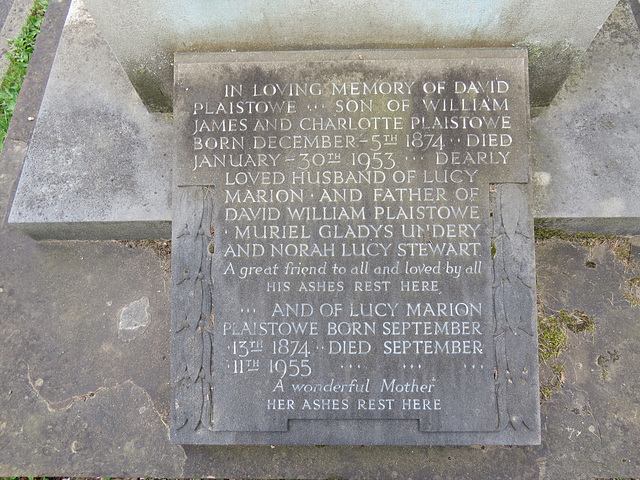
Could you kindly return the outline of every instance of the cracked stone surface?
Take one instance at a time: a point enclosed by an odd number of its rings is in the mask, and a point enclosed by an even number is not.
[[[181,448],[169,444],[167,427],[169,390],[168,328],[169,292],[165,289],[163,279],[168,284],[166,269],[152,251],[131,249],[116,242],[55,242],[38,244],[4,226],[1,232],[0,315],[0,384],[4,386],[0,392],[0,472],[8,469],[50,475],[63,470],[79,476],[92,476],[99,471],[106,476],[134,476],[140,471],[154,470],[153,476],[180,477],[184,458]],[[142,313],[147,309],[158,321],[148,325],[147,334],[123,343],[119,338],[118,305],[136,303],[141,297]]]
[[[3,221],[0,227],[0,476],[12,476],[22,471],[27,476],[55,475],[78,476],[136,476],[181,477],[186,459],[183,448],[169,444],[167,421],[169,404],[169,283],[168,265],[150,249],[132,248],[118,242],[35,242],[5,222],[11,193],[27,146],[24,142],[9,139],[0,157],[0,210]],[[148,315],[155,320],[149,323],[145,334],[124,343],[118,336],[118,313],[121,307],[147,298]]]
[[[11,468],[29,472],[31,476],[52,475],[61,469],[60,461],[64,462],[63,470],[73,472],[78,476],[111,476],[132,477],[141,471],[148,471],[150,476],[182,476],[184,453],[181,448],[158,440],[167,439],[167,427],[152,400],[144,389],[127,380],[123,383],[70,399],[69,403],[62,405],[53,405],[30,384],[25,389],[15,385],[7,401],[18,401],[29,414],[0,422],[0,449],[4,457],[0,464],[0,469],[6,468],[5,457],[12,459]],[[156,458],[155,467],[148,462],[148,458]]]

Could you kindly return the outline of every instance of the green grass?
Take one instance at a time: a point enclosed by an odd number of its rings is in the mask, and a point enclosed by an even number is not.
[[[9,61],[9,65],[0,85],[0,149],[2,148],[19,93],[34,49],[36,39],[40,31],[42,21],[48,4],[48,0],[35,0],[34,5],[20,34],[8,42],[12,46],[7,54]]]

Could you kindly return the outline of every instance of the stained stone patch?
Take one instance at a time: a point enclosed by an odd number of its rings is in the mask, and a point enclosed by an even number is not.
[[[134,339],[143,333],[149,324],[150,316],[148,311],[149,307],[149,300],[146,296],[140,299],[131,303],[123,308],[118,315],[118,335],[120,339],[126,341]]]

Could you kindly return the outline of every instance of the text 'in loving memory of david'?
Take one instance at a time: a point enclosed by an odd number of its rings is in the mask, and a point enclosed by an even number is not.
[[[496,187],[528,182],[528,104],[525,55],[518,51],[497,59],[488,54],[411,54],[354,53],[258,56],[239,54],[176,56],[176,120],[178,137],[174,175],[175,191],[191,191],[174,210],[174,262],[174,279],[172,379],[175,399],[172,429],[191,432],[185,443],[228,443],[224,432],[267,433],[268,443],[286,443],[290,425],[314,421],[361,421],[368,425],[387,420],[411,421],[418,434],[493,432],[501,427],[498,378],[503,352],[495,340],[501,329],[496,313],[495,243],[500,234],[493,218]],[[351,443],[332,435],[308,443]],[[530,322],[530,289],[524,316]]]

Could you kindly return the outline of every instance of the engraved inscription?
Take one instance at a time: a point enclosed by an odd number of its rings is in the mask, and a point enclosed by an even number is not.
[[[177,189],[210,188],[211,244],[208,254],[211,283],[210,323],[204,330],[211,343],[202,389],[206,406],[189,428],[205,428],[213,432],[287,432],[290,420],[414,420],[422,432],[492,432],[504,427],[503,372],[502,339],[506,320],[496,313],[496,294],[503,295],[513,287],[496,288],[496,242],[507,249],[510,239],[496,229],[494,216],[500,184],[528,181],[526,81],[510,69],[470,67],[457,59],[406,69],[398,61],[290,64],[287,78],[282,75],[279,64],[257,63],[251,67],[210,65],[196,76],[176,77],[182,112],[177,120],[179,136],[175,170]],[[526,285],[529,296],[535,285]]]

